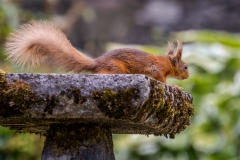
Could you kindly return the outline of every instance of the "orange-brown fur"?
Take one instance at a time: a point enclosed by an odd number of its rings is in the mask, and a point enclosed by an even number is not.
[[[180,41],[178,41],[178,46],[176,55],[174,55],[174,47],[172,43],[169,43],[169,47],[167,55],[152,55],[140,50],[127,48],[116,49],[106,53],[95,60],[89,58],[78,51],[73,47],[64,34],[50,23],[45,21],[33,21],[29,23],[22,25],[22,27],[11,34],[6,43],[6,52],[8,55],[8,59],[18,65],[24,66],[27,65],[30,69],[41,63],[45,58],[49,58],[57,65],[68,71],[72,71],[78,73],[82,71],[87,71],[99,74],[144,74],[152,77],[162,82],[166,83],[166,77],[172,77],[178,79],[186,79],[189,75],[186,64],[181,60],[182,52],[182,45]]]

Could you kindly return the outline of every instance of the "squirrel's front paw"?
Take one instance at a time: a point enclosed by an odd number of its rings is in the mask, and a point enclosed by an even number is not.
[[[182,90],[183,88],[176,85],[173,85],[171,86],[179,90]]]

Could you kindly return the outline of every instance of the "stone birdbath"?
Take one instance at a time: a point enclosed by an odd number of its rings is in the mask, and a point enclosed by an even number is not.
[[[24,133],[34,133],[46,136],[42,156],[42,160],[52,160],[56,159],[71,160],[114,160],[112,134],[141,134],[148,135],[153,134],[157,136],[165,136],[171,138],[182,131],[190,124],[190,120],[194,113],[194,109],[192,103],[193,99],[189,93],[181,91],[143,75],[120,75],[76,74],[8,74],[0,73],[0,125]]]

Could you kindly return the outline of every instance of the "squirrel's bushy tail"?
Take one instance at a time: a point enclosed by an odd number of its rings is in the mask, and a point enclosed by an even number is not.
[[[87,71],[91,71],[91,69],[95,64],[94,60],[85,56],[76,50],[71,44],[63,33],[52,24],[46,21],[34,21],[23,25],[17,30],[12,33],[7,40],[5,47],[6,52],[9,60],[13,62],[14,64],[19,65],[23,67],[25,66],[30,69],[38,65],[46,58],[50,58],[54,63],[62,68],[67,71],[71,71],[78,72],[85,70]]]

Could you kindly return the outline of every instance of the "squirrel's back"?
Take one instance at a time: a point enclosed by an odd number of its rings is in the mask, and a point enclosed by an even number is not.
[[[45,58],[49,58],[57,65],[63,68],[64,70],[69,71],[79,72],[85,70],[90,70],[95,64],[94,60],[85,56],[76,50],[71,44],[64,34],[51,23],[46,21],[32,21],[32,22],[22,25],[21,28],[12,33],[7,40],[5,48],[6,48],[6,52],[10,61],[17,65],[23,66],[27,66],[29,68],[33,68],[41,63]]]
[[[96,71],[97,72],[104,69],[105,70],[106,70],[105,74],[108,71],[118,73],[138,74],[142,73],[142,70],[151,63],[155,63],[155,59],[157,59],[152,55],[143,51],[137,49],[131,48],[121,48],[119,49],[115,49],[108,52],[104,54],[95,60],[97,64]]]

